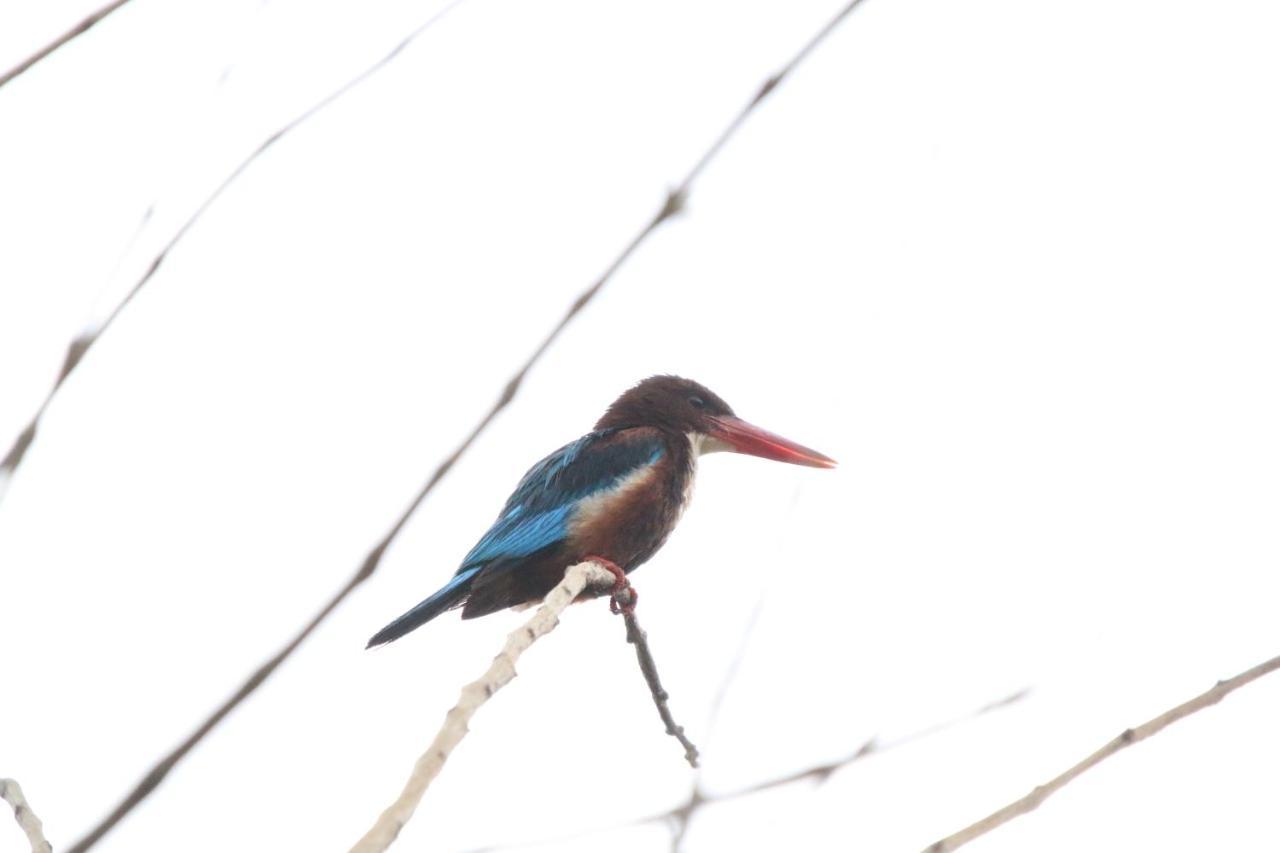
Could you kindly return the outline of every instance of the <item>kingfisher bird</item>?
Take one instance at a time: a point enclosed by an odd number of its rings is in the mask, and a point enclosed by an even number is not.
[[[589,433],[552,453],[528,470],[490,528],[463,559],[461,566],[446,585],[372,636],[367,647],[384,644],[409,633],[447,610],[461,607],[464,620],[539,601],[561,581],[568,566],[593,558],[625,582],[625,575],[651,558],[665,542],[689,501],[699,455],[726,450],[799,465],[832,469],[837,464],[831,458],[755,426],[737,417],[721,398],[695,381],[661,374],[641,381],[616,399]]]

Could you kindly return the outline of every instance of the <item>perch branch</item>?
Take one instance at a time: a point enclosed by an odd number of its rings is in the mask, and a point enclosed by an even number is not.
[[[0,779],[0,798],[9,804],[13,810],[15,819],[28,838],[32,853],[52,853],[52,846],[44,837],[42,824],[27,802],[19,784],[14,779]]]
[[[422,502],[485,428],[512,400],[527,374],[576,315],[581,312],[652,232],[683,208],[694,182],[749,116],[862,1],[850,0],[781,68],[762,83],[754,95],[697,160],[692,168],[668,195],[660,208],[595,280],[570,305],[565,314],[506,384],[498,399],[462,443],[438,467],[383,538],[373,547],[355,574],[282,649],[265,662],[180,745],[157,762],[106,818],[70,849],[68,853],[84,853],[150,794],[179,762],[242,701],[252,694],[359,585],[377,570],[384,553]],[[66,377],[91,344],[151,276],[176,241],[176,237],[153,261],[149,270],[103,325],[73,342],[57,382],[0,465],[0,499],[7,476],[11,477],[35,434],[37,422]],[[421,31],[462,1],[458,0],[422,26],[380,61],[267,140],[249,160],[243,162],[188,221],[176,236],[186,232],[223,189],[262,151],[284,134],[395,56]]]
[[[1030,793],[963,829],[934,843],[925,849],[925,853],[948,853],[1014,819],[1034,810],[1050,796],[1099,763],[1129,746],[1156,734],[1175,722],[1215,704],[1235,690],[1275,670],[1280,668],[1280,655],[1216,685],[1198,696],[1159,715],[1135,728],[1127,729],[1087,757],[1051,780],[1033,789]]]
[[[547,596],[532,618],[508,635],[505,645],[482,676],[462,688],[458,702],[449,712],[431,744],[417,761],[410,777],[396,801],[383,812],[374,825],[351,849],[351,853],[380,853],[388,848],[410,819],[426,790],[442,769],[450,754],[468,732],[468,723],[479,707],[516,676],[515,664],[520,656],[539,638],[555,628],[562,611],[588,587],[612,582],[613,576],[594,561],[587,561],[568,568],[563,579]]]

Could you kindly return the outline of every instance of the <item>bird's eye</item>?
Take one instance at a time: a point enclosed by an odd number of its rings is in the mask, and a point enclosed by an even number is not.
[[[706,408],[706,401],[700,397],[695,395],[688,398],[689,403],[696,408],[702,409]]]

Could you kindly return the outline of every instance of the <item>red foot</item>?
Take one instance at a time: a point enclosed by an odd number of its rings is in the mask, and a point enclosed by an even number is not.
[[[624,570],[612,561],[597,555],[587,555],[584,559],[594,561],[615,576],[615,583],[611,591],[610,609],[613,614],[634,612],[638,597],[637,591],[631,586]]]

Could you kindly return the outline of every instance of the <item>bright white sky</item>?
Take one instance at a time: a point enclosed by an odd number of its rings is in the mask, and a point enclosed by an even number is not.
[[[675,712],[704,751],[707,786],[727,791],[908,734],[1030,686],[1027,701],[851,766],[819,789],[804,784],[704,811],[685,850],[914,851],[1026,792],[1122,730],[1279,651],[1280,481],[1280,157],[1280,8],[1270,2],[869,0],[749,123],[697,185],[688,213],[651,240],[537,366],[519,397],[413,519],[373,580],[98,849],[102,851],[346,850],[395,794],[462,684],[480,672],[520,615],[442,620],[375,654],[362,650],[367,635],[444,582],[530,463],[586,430],[617,392],[652,372],[677,372],[706,382],[748,418],[842,460],[833,473],[720,454],[704,463],[695,503],[666,549],[633,578]],[[465,2],[374,77],[273,147],[207,212],[65,386],[0,508],[0,639],[5,644],[0,773],[20,779],[56,847],[67,846],[340,586],[433,467],[465,434],[531,347],[639,227],[723,124],[841,2]],[[439,2],[136,2],[0,92],[0,441],[6,448],[54,377],[67,341],[110,309],[213,186],[272,131],[390,48]],[[520,664],[521,677],[486,708],[394,849],[447,851],[599,831],[540,851],[665,851],[666,830],[615,826],[680,802],[691,775],[657,720],[619,625],[603,604],[579,607]],[[1273,676],[1108,763],[974,851],[1253,850],[1276,844],[1280,679]],[[0,13],[0,67],[6,68],[99,3],[11,0]],[[718,723],[708,731],[710,705],[755,608],[761,613]],[[0,819],[0,852],[25,850],[20,833]]]

